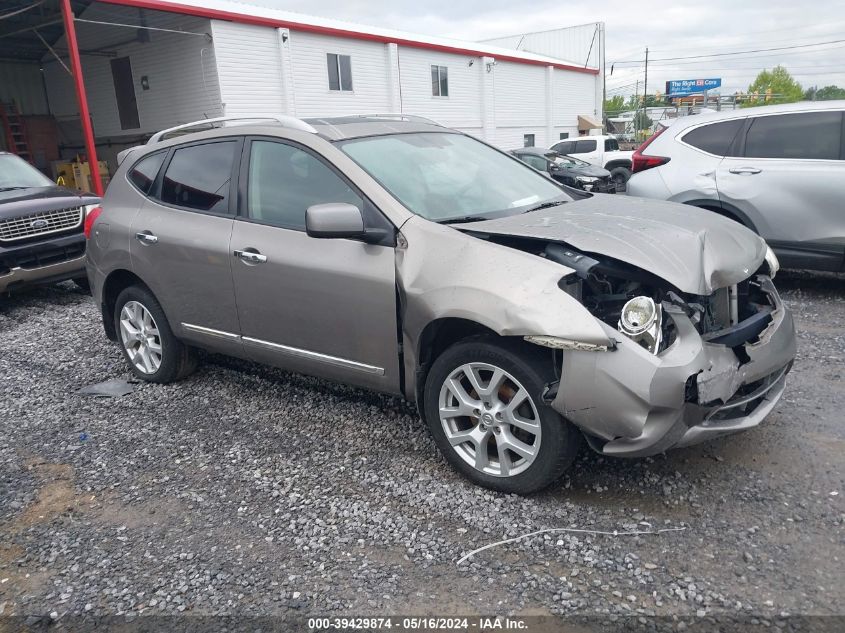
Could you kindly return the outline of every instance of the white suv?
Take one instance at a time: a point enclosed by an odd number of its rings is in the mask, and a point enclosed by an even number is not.
[[[845,100],[759,107],[684,117],[661,129],[635,152],[633,158],[633,175],[628,184],[628,195],[680,202],[708,209],[740,222],[758,233],[772,246],[784,267],[836,271],[845,271],[845,216],[842,199],[842,186],[845,182]]]

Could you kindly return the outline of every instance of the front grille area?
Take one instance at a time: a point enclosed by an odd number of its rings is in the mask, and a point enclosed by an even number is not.
[[[79,227],[82,223],[84,211],[82,207],[59,209],[60,210],[38,212],[15,218],[0,219],[0,242],[11,242],[69,230]]]
[[[85,252],[85,243],[80,241],[75,243],[59,246],[50,245],[43,248],[34,249],[14,254],[0,255],[0,275],[7,274],[12,268],[35,269],[63,262],[83,256]]]

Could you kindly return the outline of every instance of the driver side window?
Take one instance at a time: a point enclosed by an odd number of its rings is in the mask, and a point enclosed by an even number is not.
[[[363,200],[341,177],[315,156],[294,146],[275,141],[253,140],[250,147],[247,201],[248,215],[252,219],[279,227],[305,231],[305,209],[316,204],[343,202],[351,204],[363,210]]]

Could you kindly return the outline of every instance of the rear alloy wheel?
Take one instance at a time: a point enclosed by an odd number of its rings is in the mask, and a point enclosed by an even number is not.
[[[539,353],[524,344],[488,339],[474,339],[452,346],[435,361],[426,381],[425,408],[428,425],[446,459],[457,469],[474,482],[496,490],[526,494],[542,489],[557,479],[575,458],[581,441],[580,433],[553,410],[540,397],[553,367],[551,355]]]
[[[160,305],[153,295],[145,287],[133,286],[122,291],[116,301],[114,317],[120,345],[123,353],[133,373],[139,378],[148,382],[167,383],[183,378],[193,371],[196,366],[195,357],[192,350],[175,337]]]

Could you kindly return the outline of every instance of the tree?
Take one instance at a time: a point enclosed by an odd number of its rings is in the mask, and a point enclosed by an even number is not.
[[[807,100],[815,101],[836,100],[845,99],[845,89],[834,85],[829,85],[820,89],[813,87],[809,88],[805,93],[804,98]]]
[[[605,114],[616,114],[624,110],[625,106],[625,98],[621,95],[614,95],[609,99],[605,99],[603,105],[603,110]]]
[[[634,123],[635,129],[640,130],[649,130],[653,123],[652,119],[648,115],[646,110],[640,110],[635,113],[634,119]]]
[[[804,93],[799,82],[794,80],[786,69],[779,65],[770,70],[764,70],[759,73],[755,80],[748,88],[748,93],[758,95],[756,99],[743,104],[746,107],[758,105],[768,105],[797,102],[804,98]],[[768,100],[766,95],[772,95]]]

